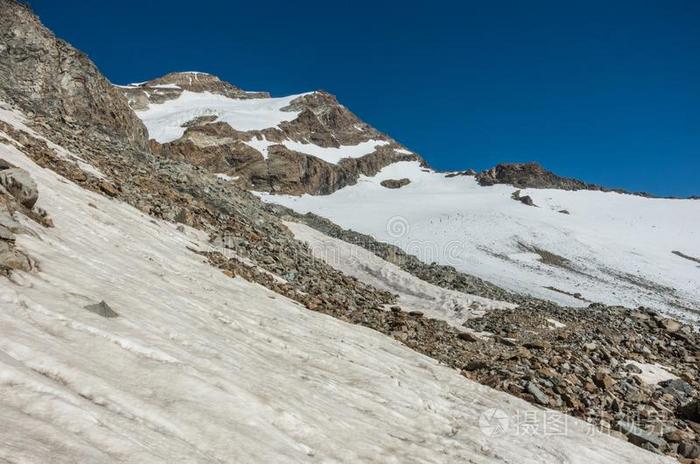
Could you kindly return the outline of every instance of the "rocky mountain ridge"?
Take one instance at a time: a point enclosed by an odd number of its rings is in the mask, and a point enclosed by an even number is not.
[[[11,0],[0,0],[0,74],[3,82],[0,86],[0,99],[21,108],[24,113],[31,116],[35,125],[41,125],[46,132],[58,126],[64,131],[69,130],[81,138],[120,144],[142,150],[147,148],[147,131],[120,94],[83,53],[53,35],[26,6]]]
[[[185,129],[181,137],[170,140],[150,140],[152,150],[160,156],[186,161],[209,170],[235,179],[237,184],[249,189],[273,192],[299,194],[303,193],[326,194],[356,182],[360,175],[373,175],[383,167],[395,161],[420,158],[393,140],[362,121],[327,92],[318,91],[296,96],[278,111],[287,113],[287,119],[278,124],[251,130],[239,130],[221,119],[222,113],[204,104],[192,118],[178,123]],[[151,108],[181,98],[185,92],[216,95],[228,98],[227,104],[239,100],[253,101],[263,107],[272,99],[267,92],[246,92],[209,74],[201,73],[172,73],[163,77],[142,83],[119,87],[137,114],[142,114]],[[356,156],[343,157],[343,147],[351,149],[362,144],[368,145],[366,152]],[[338,152],[342,158],[333,163],[317,153]]]
[[[646,197],[654,197],[654,195],[644,192],[630,192],[624,189],[608,188],[595,184],[587,183],[578,179],[562,177],[546,169],[537,163],[531,162],[527,163],[501,163],[490,169],[474,174],[481,186],[488,186],[500,184],[508,184],[520,188],[552,189],[567,190],[586,190],[623,193]]]

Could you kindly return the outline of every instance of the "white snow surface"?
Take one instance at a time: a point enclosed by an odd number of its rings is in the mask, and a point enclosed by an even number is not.
[[[304,94],[275,98],[235,99],[209,92],[194,92],[186,90],[177,98],[158,104],[151,103],[146,110],[136,112],[137,116],[141,119],[148,130],[150,138],[154,139],[160,143],[167,143],[179,138],[184,134],[185,128],[181,125],[198,117],[208,115],[217,115],[217,121],[225,122],[235,129],[240,131],[259,130],[276,126],[282,122],[295,119],[299,113],[294,111],[282,111],[292,100]]]
[[[295,237],[309,245],[315,258],[320,259],[333,267],[366,283],[399,295],[399,302],[404,309],[423,312],[426,316],[446,321],[460,330],[464,330],[462,325],[468,318],[479,317],[489,310],[513,308],[517,305],[505,302],[501,302],[442,288],[424,281],[401,269],[397,266],[384,260],[366,249],[326,235],[304,224],[289,222],[285,225],[291,230]]]
[[[651,385],[655,385],[662,381],[669,380],[678,379],[678,377],[669,371],[667,366],[654,363],[644,363],[628,359],[627,364],[633,364],[642,370],[641,374],[637,374],[641,379],[644,382]]]
[[[700,265],[671,253],[676,250],[693,257],[700,257],[700,200],[650,199],[632,195],[591,191],[567,191],[548,189],[524,189],[520,195],[530,195],[538,207],[527,206],[510,198],[516,188],[506,185],[480,187],[471,175],[446,178],[443,174],[421,168],[418,162],[400,162],[388,166],[375,176],[361,178],[356,185],[346,187],[327,196],[294,196],[259,194],[264,201],[282,204],[302,213],[313,212],[347,228],[372,235],[378,240],[394,244],[426,261],[452,265],[461,271],[483,278],[505,288],[569,305],[582,306],[589,303],[545,287],[552,287],[572,295],[579,292],[586,300],[632,307],[647,306],[689,321],[700,319]],[[533,250],[533,246],[569,259],[568,268],[546,264]],[[399,189],[387,189],[379,185],[383,179],[409,178],[411,183]],[[565,209],[571,214],[559,213]]]
[[[14,273],[12,281],[0,278],[0,461],[30,463],[155,463],[254,462],[499,463],[668,463],[672,462],[612,437],[591,433],[586,423],[537,408],[501,392],[486,388],[374,331],[313,312],[262,287],[238,278],[230,279],[187,248],[206,248],[205,235],[189,228],[182,234],[173,225],[152,219],[132,207],[88,191],[37,165],[15,148],[1,142],[0,156],[29,171],[40,187],[39,203],[52,217],[56,226],[48,230],[22,218],[36,234],[18,236],[17,246],[38,260],[39,273]],[[84,309],[84,305],[105,300],[120,316],[107,320]],[[545,432],[544,426],[565,421],[566,433]],[[527,430],[516,428],[519,417],[528,417]]]
[[[281,144],[290,150],[313,156],[332,164],[337,164],[341,159],[350,158],[359,158],[374,152],[377,147],[390,144],[388,141],[380,140],[371,140],[360,143],[356,145],[345,145],[338,147],[323,147],[310,143],[304,143],[288,140],[284,140],[280,142],[271,142],[264,138],[262,139],[253,138],[252,140],[244,143],[261,152],[264,158],[268,159],[268,148],[273,145]]]
[[[282,111],[291,101],[305,94],[294,95],[278,98],[235,99],[208,92],[199,92],[183,91],[179,97],[159,104],[151,103],[145,111],[135,111],[148,130],[149,137],[161,143],[170,142],[181,138],[186,129],[183,124],[203,115],[217,115],[217,121],[225,122],[235,129],[241,131],[259,130],[278,126],[281,122],[294,120],[300,112]],[[314,144],[285,140],[281,142],[271,142],[265,139],[254,138],[245,143],[260,152],[267,159],[269,145],[281,144],[289,149],[319,158],[329,163],[336,164],[343,158],[357,158],[373,153],[377,147],[389,144],[386,140],[371,140],[350,146],[330,147],[322,147]],[[165,88],[171,84],[156,87]]]

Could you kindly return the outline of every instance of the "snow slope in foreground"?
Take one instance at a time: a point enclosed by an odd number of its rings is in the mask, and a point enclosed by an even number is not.
[[[289,222],[285,225],[291,230],[295,237],[309,245],[315,257],[348,275],[353,276],[363,282],[399,295],[399,303],[407,311],[421,311],[429,317],[443,320],[464,331],[463,322],[469,318],[481,316],[487,310],[515,308],[516,305],[480,297],[442,288],[424,281],[388,262],[363,248],[326,235],[304,224]]]
[[[37,235],[18,235],[18,246],[37,259],[42,269],[38,274],[15,274],[14,282],[0,279],[0,461],[29,463],[122,462],[146,463],[259,462],[493,463],[672,463],[615,438],[590,433],[586,423],[568,418],[564,435],[560,430],[564,416],[543,411],[507,395],[476,384],[376,332],[306,310],[295,303],[245,280],[228,278],[186,247],[205,247],[204,237],[192,230],[177,232],[173,225],[157,221],[128,206],[87,191],[36,165],[14,148],[0,142],[0,156],[30,172],[40,186],[39,204],[54,218],[55,228],[45,229],[25,220]],[[108,320],[83,309],[85,305],[105,299],[121,316]],[[515,428],[519,417],[528,417],[528,429]]]
[[[278,196],[262,194],[263,200],[285,205],[301,212],[314,212],[344,227],[372,235],[379,240],[395,244],[425,261],[447,264],[510,289],[570,305],[585,305],[589,303],[560,292],[579,293],[585,300],[636,307],[642,305],[665,311],[689,320],[700,319],[700,265],[671,252],[679,251],[689,256],[700,257],[700,201],[686,200],[650,199],[629,195],[599,192],[526,189],[521,195],[530,195],[538,207],[527,206],[510,198],[515,188],[505,185],[480,187],[472,176],[446,178],[444,174],[422,169],[417,162],[401,162],[385,167],[375,178],[362,177],[356,185],[346,187],[328,196]],[[380,186],[381,180],[409,178],[412,182],[403,188],[391,190]],[[544,261],[537,251],[554,253],[545,256]],[[557,256],[568,260],[557,265]]]

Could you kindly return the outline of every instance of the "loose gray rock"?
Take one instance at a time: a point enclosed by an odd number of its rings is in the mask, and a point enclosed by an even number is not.
[[[626,435],[629,441],[641,447],[644,444],[649,444],[658,449],[663,449],[667,444],[663,438],[653,433],[646,431],[627,421],[619,421],[616,425],[617,430]]]
[[[690,459],[695,459],[700,457],[700,444],[693,443],[687,442],[683,442],[678,445],[677,450],[679,454],[685,458]]]
[[[516,190],[511,194],[511,198],[524,204],[528,206],[531,206],[536,207],[536,206],[533,199],[528,195],[524,196],[520,196],[521,190]]]
[[[679,410],[680,415],[684,417],[693,422],[700,423],[700,399],[696,399],[682,406]]]
[[[541,390],[536,384],[532,382],[528,382],[527,387],[527,391],[532,395],[538,403],[546,406],[549,405],[549,397],[543,392]]]
[[[0,171],[17,167],[13,165],[13,164],[6,160],[0,158]]]
[[[521,197],[520,196],[519,201],[522,203],[528,206],[537,206],[534,204],[534,200],[528,195],[525,196]]]
[[[671,395],[680,400],[684,400],[688,398],[692,395],[693,391],[693,387],[686,382],[680,379],[673,379],[661,382],[659,384],[663,392]]]
[[[99,303],[85,306],[84,308],[91,312],[103,317],[108,318],[114,318],[119,316],[118,312],[117,314],[104,300]]]

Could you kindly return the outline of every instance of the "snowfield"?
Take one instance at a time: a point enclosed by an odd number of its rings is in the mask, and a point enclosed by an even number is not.
[[[264,158],[268,159],[268,148],[273,145],[281,144],[290,150],[313,156],[332,164],[337,164],[341,159],[350,158],[359,158],[374,152],[377,147],[390,144],[383,140],[371,140],[354,145],[344,145],[337,147],[323,147],[310,143],[304,143],[287,140],[280,142],[271,142],[263,138],[262,140],[254,139],[244,143],[261,152]]]
[[[700,200],[651,199],[619,193],[526,189],[520,195],[530,195],[537,207],[527,206],[510,198],[516,188],[505,185],[482,187],[470,175],[446,178],[444,174],[421,168],[417,162],[399,162],[386,167],[374,177],[363,177],[357,183],[325,196],[294,196],[259,194],[264,201],[282,204],[302,213],[313,212],[347,228],[372,235],[378,240],[394,244],[426,261],[452,265],[458,269],[512,290],[552,300],[566,305],[583,306],[593,302],[650,307],[689,321],[700,321],[700,265],[673,252],[678,251],[690,257],[700,257]],[[394,190],[380,186],[381,180],[410,178],[410,185]]]
[[[146,111],[135,111],[148,130],[149,137],[161,143],[166,143],[180,138],[184,133],[186,128],[181,125],[201,116],[216,115],[218,121],[225,122],[238,131],[259,130],[276,126],[282,122],[294,120],[300,113],[295,111],[281,111],[297,98],[305,94],[277,98],[233,99],[225,96],[206,92],[183,91],[179,97],[159,104],[150,104]]]
[[[266,98],[236,99],[208,92],[199,92],[183,91],[179,97],[159,104],[151,103],[146,111],[135,111],[148,130],[149,137],[160,143],[167,143],[179,139],[185,132],[184,124],[198,117],[216,115],[218,121],[227,123],[233,128],[240,131],[260,130],[277,126],[282,122],[294,120],[300,113],[296,111],[283,111],[293,100],[306,94],[293,95],[279,98]],[[245,143],[258,151],[267,159],[269,145],[281,144],[291,150],[319,158],[329,163],[336,164],[343,158],[358,158],[374,152],[376,147],[390,144],[384,140],[371,140],[350,146],[330,147],[323,147],[310,143],[303,143],[287,140],[280,142],[272,142],[264,139],[254,139]]]
[[[308,244],[312,250],[314,256],[346,274],[353,276],[363,282],[399,295],[399,303],[407,311],[413,310],[422,312],[429,317],[444,320],[460,330],[464,330],[463,324],[466,319],[483,315],[486,310],[515,308],[516,305],[505,302],[500,302],[439,287],[422,280],[377,256],[364,248],[328,236],[304,224],[287,222],[286,226],[290,229],[296,238]]]
[[[36,165],[15,148],[0,141],[0,157],[29,171],[40,187],[39,204],[53,217],[55,228],[45,229],[25,218],[22,222],[35,233],[18,236],[18,247],[38,260],[39,273],[14,273],[12,281],[0,278],[0,461],[30,463],[174,463],[235,462],[244,463],[341,462],[410,463],[673,463],[615,438],[592,433],[587,424],[534,406],[477,384],[378,333],[310,311],[262,287],[238,278],[230,279],[187,248],[207,248],[204,235],[191,229],[179,233],[174,225],[155,220],[126,205],[88,191]],[[109,320],[86,310],[83,306],[105,300],[120,316]],[[516,427],[527,418],[527,428]]]

